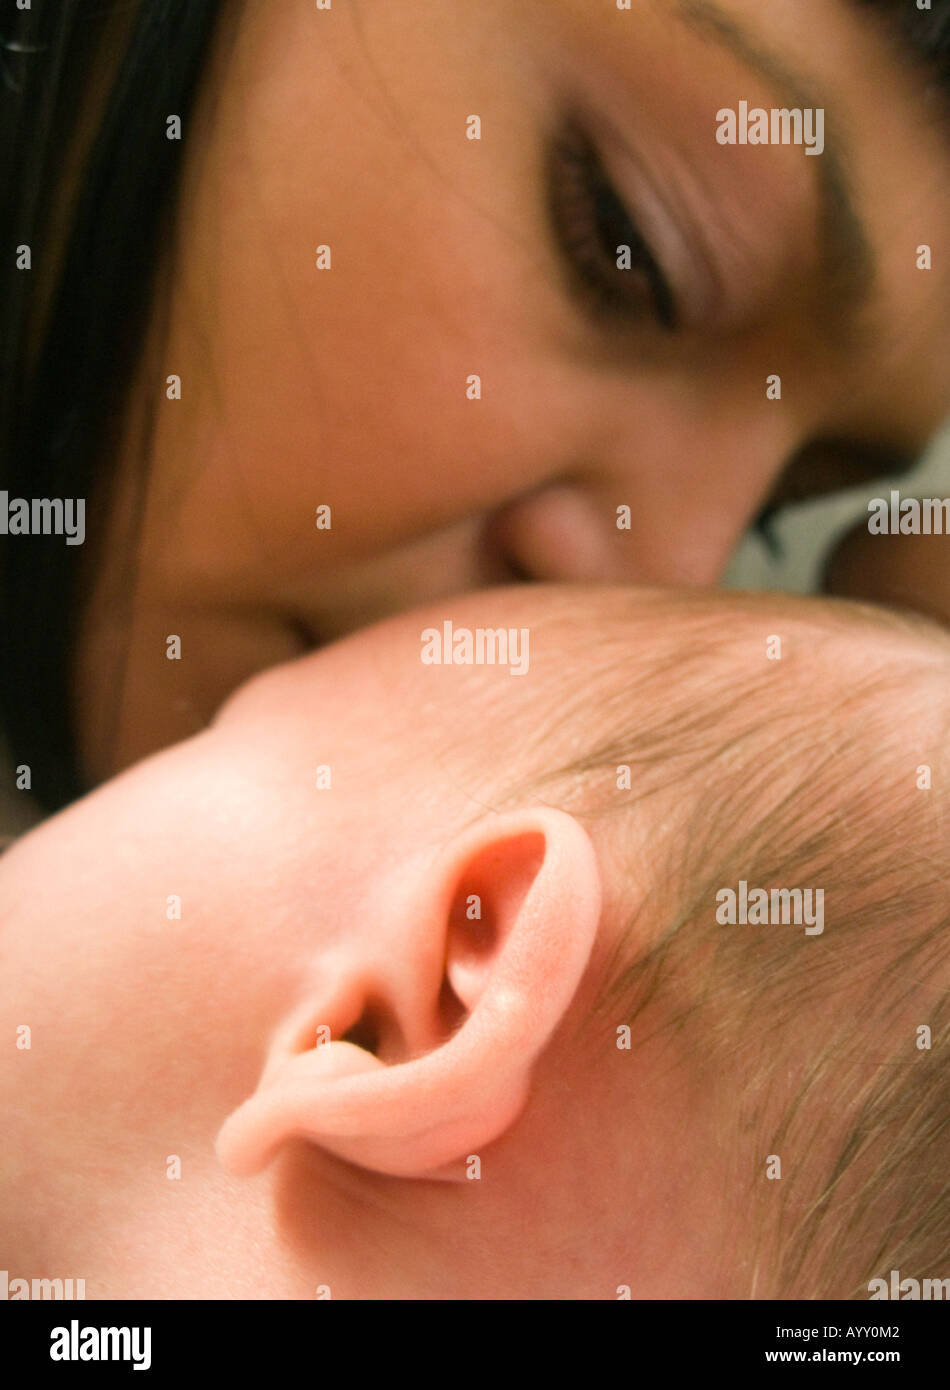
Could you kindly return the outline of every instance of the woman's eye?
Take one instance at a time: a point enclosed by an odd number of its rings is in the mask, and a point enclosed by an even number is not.
[[[594,146],[579,130],[569,129],[556,135],[550,153],[549,180],[550,213],[558,245],[570,268],[576,286],[597,319],[641,320],[647,312],[667,331],[674,331],[678,324],[675,299],[665,277],[644,238],[611,185]]]

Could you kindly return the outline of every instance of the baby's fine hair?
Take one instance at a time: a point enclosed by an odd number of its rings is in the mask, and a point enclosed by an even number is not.
[[[623,835],[623,814],[651,806],[650,888],[636,910],[653,926],[645,934],[630,920],[590,1024],[613,1047],[617,1026],[660,1004],[709,1082],[726,1087],[735,1189],[736,1221],[753,1233],[745,1297],[869,1297],[869,1282],[895,1271],[919,1281],[950,1277],[950,905],[944,832],[950,725],[950,638],[925,620],[858,605],[758,596],[656,595],[606,599],[597,620],[579,604],[576,641],[567,636],[574,687],[537,725],[536,746],[577,748],[570,761],[513,789],[512,799],[530,794],[582,816],[593,834]],[[756,890],[810,890],[824,893],[821,929],[783,917],[726,921],[743,883],[747,899]]]

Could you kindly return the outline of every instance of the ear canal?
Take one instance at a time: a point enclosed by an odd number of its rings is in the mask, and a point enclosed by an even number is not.
[[[459,1159],[498,1138],[516,1121],[528,1098],[533,1068],[566,1013],[588,963],[599,922],[601,896],[598,860],[586,832],[572,817],[547,807],[492,817],[454,840],[409,896],[383,952],[392,977],[388,982],[354,955],[353,980],[372,978],[376,1011],[382,999],[403,999],[404,1017],[392,1020],[403,1039],[431,1039],[425,1050],[386,1062],[355,1042],[379,1034],[365,1019],[369,1000],[355,1008],[356,987],[340,986],[352,1024],[343,1038],[312,1047],[303,1042],[315,1034],[295,1020],[272,1047],[257,1091],[228,1117],[217,1139],[220,1162],[236,1176],[259,1172],[285,1141],[302,1137],[351,1162],[389,1175],[463,1178]]]

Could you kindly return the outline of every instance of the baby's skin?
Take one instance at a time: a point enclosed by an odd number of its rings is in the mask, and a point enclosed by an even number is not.
[[[694,813],[711,814],[707,779],[684,762],[716,700],[730,702],[735,721],[788,720],[780,739],[755,756],[760,770],[804,723],[803,749],[848,729],[847,697],[857,679],[906,669],[916,691],[946,682],[947,644],[935,631],[875,617],[855,606],[776,598],[526,586],[473,595],[392,619],[251,680],[203,732],[134,766],[17,842],[0,860],[0,1261],[12,1277],[84,1278],[87,1298],[563,1298],[771,1296],[752,1253],[761,1226],[742,1167],[764,1168],[736,1131],[736,1082],[671,1022],[667,995],[636,1011],[597,1006],[619,960],[644,957],[669,928],[670,877]],[[924,763],[944,729],[938,699],[917,700],[910,763]],[[806,1004],[785,1034],[782,1078],[813,1035]],[[830,899],[821,936],[789,926],[807,952],[826,951],[837,929]],[[623,760],[623,737],[653,738],[651,758]],[[800,760],[774,764],[773,790],[803,775]],[[877,757],[872,723],[862,761]],[[730,741],[717,716],[711,736]]]

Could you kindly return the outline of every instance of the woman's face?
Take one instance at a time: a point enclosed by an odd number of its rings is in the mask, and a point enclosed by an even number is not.
[[[714,584],[742,532],[765,502],[881,472],[879,449],[912,456],[947,413],[948,277],[940,250],[950,226],[944,137],[923,97],[924,84],[862,10],[842,0],[637,0],[625,11],[612,0],[352,0],[319,10],[315,4],[228,6],[197,110],[185,121],[184,178],[176,223],[163,252],[156,311],[138,369],[77,670],[77,707],[87,771],[96,778],[197,729],[250,673],[408,605],[511,578]],[[717,143],[718,111],[741,106],[823,108],[824,152],[811,158],[802,146]],[[933,246],[933,270],[918,269],[918,246]],[[135,488],[147,455],[148,491],[144,508]],[[181,638],[181,660],[165,659],[169,636]],[[630,269],[618,270],[616,247],[630,246]],[[771,376],[781,376],[781,399],[768,398]]]

